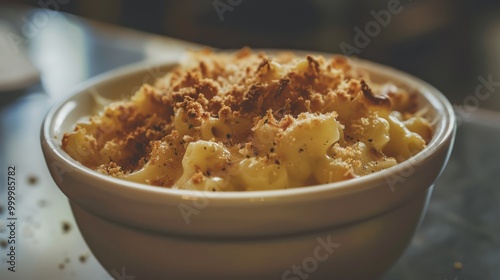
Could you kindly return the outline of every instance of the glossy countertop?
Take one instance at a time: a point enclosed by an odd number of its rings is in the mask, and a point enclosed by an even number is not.
[[[23,33],[23,18],[40,10],[20,10],[1,7],[0,20],[10,24],[14,33],[24,39],[18,46],[27,54],[40,73],[40,81],[26,89],[0,93],[0,242],[8,240],[7,181],[9,167],[16,167],[16,206],[17,272],[13,273],[7,270],[8,249],[0,247],[0,279],[10,280],[41,279],[111,279],[110,274],[104,270],[92,255],[77,229],[66,198],[57,187],[50,176],[42,155],[39,139],[41,123],[47,111],[54,102],[65,95],[75,86],[91,77],[120,66],[143,61],[161,62],[174,61],[188,48],[196,48],[197,45],[170,38],[157,36],[86,20],[77,17],[54,13],[45,24],[31,34]],[[500,140],[500,113],[475,109],[461,116],[455,146],[447,167],[436,184],[426,217],[408,249],[396,264],[382,279],[391,280],[500,279]]]

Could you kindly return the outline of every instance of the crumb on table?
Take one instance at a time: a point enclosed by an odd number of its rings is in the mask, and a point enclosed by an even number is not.
[[[64,221],[62,224],[62,227],[63,233],[68,233],[71,229],[71,224],[68,222]]]
[[[87,260],[89,256],[88,253],[84,253],[86,254],[81,254],[79,257],[79,259],[81,263],[85,263]]]
[[[453,266],[455,270],[461,270],[463,268],[463,264],[461,262],[457,261],[456,261]]]
[[[47,206],[48,204],[48,202],[46,200],[42,199],[43,200],[39,200],[38,203],[39,207],[43,208]]]
[[[34,175],[30,175],[29,177],[28,175],[28,182],[30,185],[34,185],[38,183],[38,177]]]

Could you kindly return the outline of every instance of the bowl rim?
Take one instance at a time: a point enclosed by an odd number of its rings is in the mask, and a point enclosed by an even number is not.
[[[136,74],[142,72],[150,65],[159,66],[151,61],[144,61],[120,67],[103,73],[89,79],[71,90],[69,94],[51,106],[42,123],[41,134],[42,147],[46,160],[50,156],[64,162],[71,171],[76,171],[88,178],[107,183],[106,188],[111,192],[122,193],[126,190],[166,198],[179,198],[192,200],[209,198],[211,203],[239,203],[257,201],[293,200],[297,198],[301,200],[321,196],[341,195],[359,192],[386,183],[389,176],[398,176],[399,170],[407,170],[419,165],[430,159],[432,154],[446,146],[449,140],[454,138],[456,127],[456,119],[453,108],[447,98],[437,89],[423,80],[389,66],[358,58],[347,57],[356,66],[374,73],[381,73],[385,76],[394,76],[396,81],[399,81],[411,88],[419,88],[418,93],[424,97],[427,103],[440,113],[439,124],[429,144],[421,151],[412,157],[389,168],[370,174],[344,181],[286,189],[236,192],[237,191],[217,192],[165,188],[125,180],[102,174],[83,165],[69,156],[60,146],[60,139],[56,142],[52,127],[57,115],[61,113],[61,108],[73,99],[80,95],[89,94],[89,89],[128,74]],[[271,49],[261,50],[256,49],[253,51],[265,51],[271,53],[281,51],[286,51],[301,54],[321,55],[326,57],[343,56],[342,54],[326,53],[312,51]],[[174,67],[178,62],[162,62],[159,67]],[[222,52],[231,52],[235,50],[225,50]]]

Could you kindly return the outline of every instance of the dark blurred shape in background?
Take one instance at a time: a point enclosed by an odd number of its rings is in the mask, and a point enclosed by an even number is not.
[[[67,4],[61,6],[61,11],[137,29],[191,41],[219,48],[239,48],[246,45],[255,48],[287,48],[342,53],[341,44],[352,46],[357,50],[354,54],[360,57],[390,65],[413,74],[432,84],[444,92],[454,104],[467,105],[477,86],[481,84],[479,77],[500,82],[500,0],[418,0],[376,0],[338,1],[314,0],[310,1],[292,0],[236,0],[148,1],[116,0],[105,1],[89,0],[58,0]],[[479,100],[481,107],[500,110],[500,95],[493,91],[488,100]],[[20,2],[37,7],[54,0],[25,0]],[[356,44],[355,36],[366,36],[363,44]],[[499,86],[492,82],[495,89]]]

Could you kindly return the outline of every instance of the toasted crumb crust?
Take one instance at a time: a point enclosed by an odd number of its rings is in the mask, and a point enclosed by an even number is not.
[[[219,54],[207,49],[194,53],[176,69],[156,81],[153,86],[145,84],[131,99],[114,103],[104,108],[101,114],[90,118],[90,122],[77,124],[74,132],[65,134],[62,141],[63,149],[83,164],[100,172],[118,177],[124,177],[140,170],[147,164],[163,166],[165,174],[146,179],[149,184],[172,187],[182,174],[182,161],[188,145],[203,138],[204,126],[214,119],[230,124],[232,131],[224,131],[214,126],[211,131],[213,138],[209,140],[220,143],[235,155],[218,172],[225,172],[236,162],[244,158],[256,157],[268,163],[279,164],[282,159],[275,151],[275,147],[279,146],[283,132],[301,119],[316,115],[332,114],[343,128],[342,137],[329,151],[329,156],[338,158],[343,171],[343,180],[370,173],[381,168],[361,163],[361,149],[367,149],[370,156],[378,162],[398,158],[396,154],[373,147],[373,140],[367,136],[367,127],[378,117],[387,118],[396,111],[401,121],[412,121],[409,126],[414,126],[417,133],[428,143],[432,134],[431,126],[424,120],[413,121],[418,105],[414,94],[394,85],[388,84],[381,85],[370,83],[370,77],[352,67],[346,58],[337,55],[329,59],[310,55],[299,57],[291,53],[281,53],[271,56],[264,53],[255,53],[247,48],[231,54]],[[261,146],[255,132],[266,124],[274,132],[271,146]],[[196,171],[191,181],[200,183],[214,175]],[[180,125],[188,132],[179,133]]]

